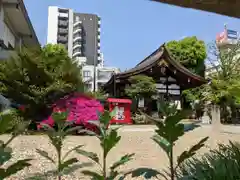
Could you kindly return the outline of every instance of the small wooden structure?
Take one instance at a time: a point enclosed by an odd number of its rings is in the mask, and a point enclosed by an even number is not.
[[[125,88],[130,85],[129,78],[132,76],[141,74],[146,75],[151,77],[155,80],[157,89],[159,93],[159,98],[166,98],[166,97],[170,100],[183,104],[181,96],[183,90],[196,87],[206,83],[206,80],[202,77],[193,73],[189,70],[180,64],[177,60],[173,59],[164,44],[156,50],[133,68],[124,72],[119,73],[113,75],[109,81],[104,85],[104,90],[111,95],[115,97],[124,97],[125,92]]]
[[[107,101],[109,104],[109,110],[110,112],[114,110],[115,108],[116,112],[116,115],[111,119],[110,124],[132,124],[131,113],[131,107],[132,101],[129,99],[122,99],[112,98],[108,98]]]

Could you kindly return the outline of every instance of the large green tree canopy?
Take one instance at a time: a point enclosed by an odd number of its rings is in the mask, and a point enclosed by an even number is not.
[[[179,41],[171,41],[166,44],[173,58],[180,61],[181,64],[194,73],[198,74],[199,75],[204,76],[205,69],[205,65],[204,62],[207,56],[205,44],[203,41],[199,40],[194,36],[192,37],[187,37]]]
[[[67,53],[65,49],[60,45],[52,45],[50,44],[40,49],[24,50],[15,57],[4,61],[0,61],[0,93],[14,102],[20,104],[27,106],[26,113],[26,118],[35,119],[41,114],[47,113],[51,109],[50,106],[58,99],[66,94],[76,91],[83,87],[83,84],[81,74],[81,68],[69,58]]]

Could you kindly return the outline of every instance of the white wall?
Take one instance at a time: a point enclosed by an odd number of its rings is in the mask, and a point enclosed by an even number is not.
[[[57,40],[58,26],[58,7],[54,6],[50,6],[48,9],[48,28],[47,39],[47,43],[56,44],[57,44]]]
[[[15,43],[16,39],[13,33],[5,22],[4,11],[3,12],[3,8],[0,4],[0,39],[3,40],[4,44],[8,47],[8,43],[9,45],[10,43],[13,48],[15,47]]]
[[[93,83],[94,77],[94,66],[88,65],[82,67],[82,71],[83,81],[87,82],[86,83],[91,85],[91,88],[89,90],[93,91],[93,87],[94,81]],[[98,90],[99,86],[98,88],[98,83],[107,83],[108,81],[111,77],[112,76],[109,76],[105,78],[98,79],[98,73],[100,70],[103,74],[105,72],[109,74],[111,72],[119,73],[119,69],[114,67],[96,67],[96,90]],[[84,78],[84,71],[89,71],[90,73],[90,78]]]
[[[74,23],[73,16],[73,10],[71,9],[69,9],[69,23],[68,32],[69,30],[68,35],[68,51],[69,57],[72,57],[73,51],[73,21]]]

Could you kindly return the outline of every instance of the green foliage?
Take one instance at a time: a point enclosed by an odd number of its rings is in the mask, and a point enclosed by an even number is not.
[[[230,114],[226,112],[226,108],[230,108],[233,113],[236,107],[240,102],[240,88],[239,84],[240,76],[240,66],[239,68],[240,58],[238,57],[240,45],[238,44],[230,48],[225,51],[219,51],[215,44],[209,47],[210,51],[209,53],[208,62],[212,67],[213,72],[208,75],[211,80],[212,81],[194,89],[186,90],[183,92],[186,96],[187,100],[190,102],[197,100],[201,101],[203,105],[206,102],[211,102],[209,103],[220,105],[222,114],[221,118],[225,123],[229,118],[225,114]]]
[[[107,157],[109,153],[119,142],[121,138],[122,137],[118,135],[117,129],[118,131],[118,128],[114,129],[110,128],[109,130],[108,126],[110,121],[115,114],[115,111],[114,111],[110,113],[106,111],[100,116],[100,120],[99,123],[95,123],[93,124],[97,125],[100,131],[100,134],[95,134],[98,139],[99,139],[100,143],[103,153],[103,159],[101,160],[102,164],[101,165],[100,160],[97,155],[97,154],[92,152],[88,152],[81,150],[77,149],[76,152],[82,155],[87,157],[97,164],[100,169],[100,173],[89,170],[86,170],[82,171],[83,174],[89,176],[94,180],[112,180],[116,178],[116,177],[120,175],[120,173],[117,169],[118,167],[123,165],[131,160],[134,155],[135,154],[127,154],[121,157],[118,161],[114,163],[110,166],[109,171],[107,168]]]
[[[191,158],[181,165],[181,166],[178,173],[179,173],[180,180],[207,180],[211,179],[222,180],[228,179],[226,180],[235,180],[240,178],[240,144],[236,142],[236,143],[231,142],[227,145],[223,144],[219,144],[217,149],[213,150],[210,150],[210,152],[204,155],[200,158]]]
[[[135,98],[140,98],[145,97],[149,98],[150,97],[156,93],[156,87],[155,82],[152,77],[150,77],[143,75],[137,75],[129,78],[129,83],[130,81],[131,85],[125,89],[125,93],[130,97]]]
[[[50,127],[50,126],[46,124],[42,124],[42,126],[46,131],[46,133],[51,143],[55,149],[57,156],[57,158],[55,159],[49,156],[48,152],[38,149],[36,150],[39,155],[40,153],[40,155],[48,160],[56,166],[55,170],[51,171],[51,175],[54,175],[58,177],[58,180],[61,180],[62,176],[73,172],[79,168],[89,165],[90,164],[75,164],[79,162],[77,158],[73,158],[67,159],[70,154],[71,153],[83,147],[83,145],[79,145],[71,149],[63,155],[62,152],[63,145],[64,141],[69,134],[73,133],[73,132],[82,129],[79,126],[71,127],[71,122],[66,121],[67,116],[67,112],[56,112],[52,114],[52,115],[56,125],[56,128]],[[50,173],[48,172],[42,175],[36,175],[34,176],[40,177]]]
[[[3,166],[12,158],[13,154],[12,148],[8,146],[18,135],[24,132],[28,124],[26,123],[16,124],[13,120],[12,114],[15,112],[11,111],[6,111],[1,113],[0,114],[0,135],[5,134],[3,133],[11,132],[11,137],[9,138],[7,142],[0,141],[0,180],[2,180],[11,176],[27,167],[31,166],[30,161],[32,160],[30,159],[25,159],[19,160],[5,168]]]
[[[179,41],[171,41],[166,44],[168,49],[169,49],[173,58],[180,61],[180,63],[188,69],[192,71],[192,72],[202,76],[204,76],[205,68],[204,62],[207,56],[206,49],[204,41],[199,40],[194,36],[192,37],[187,37]]]
[[[185,116],[186,115],[184,111],[177,111],[177,106],[175,105],[171,105],[168,103],[163,102],[159,105],[159,109],[166,118],[164,120],[160,119],[156,119],[151,117],[147,117],[153,120],[158,128],[155,131],[156,134],[152,137],[153,141],[157,143],[161,149],[163,149],[167,156],[169,160],[170,169],[170,173],[167,173],[170,177],[171,180],[174,180],[177,176],[177,170],[180,165],[186,160],[191,157],[202,147],[203,147],[205,142],[208,138],[208,137],[204,138],[198,142],[198,143],[191,147],[188,151],[184,151],[180,156],[178,156],[176,165],[174,165],[174,146],[176,142],[180,137],[184,135],[184,124],[179,123]],[[164,176],[166,180],[168,178],[163,174],[156,170],[148,168],[139,168],[141,169],[137,169],[132,173],[132,177],[139,175],[139,176],[144,175],[145,178],[148,179],[155,176],[160,175]]]
[[[48,114],[49,107],[51,104],[64,95],[81,89],[83,85],[81,74],[81,68],[69,58],[67,52],[62,46],[58,45],[52,45],[50,44],[40,49],[24,50],[20,53],[18,53],[18,56],[5,61],[0,61],[0,93],[14,102],[20,104],[26,105],[26,109],[24,114],[27,119],[32,119],[34,120],[39,117],[39,112],[44,115]]]
[[[97,99],[106,99],[105,92],[101,90],[99,90],[95,92],[85,92],[85,94],[89,95],[89,96],[94,98]]]

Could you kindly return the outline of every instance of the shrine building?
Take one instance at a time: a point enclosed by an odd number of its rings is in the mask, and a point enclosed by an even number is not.
[[[169,101],[179,102],[182,107],[184,100],[181,95],[184,90],[197,87],[207,82],[204,78],[192,72],[179,63],[180,62],[171,57],[170,53],[167,49],[165,43],[156,50],[151,54],[134,67],[126,71],[117,74],[113,74],[109,81],[105,84],[103,89],[111,96],[121,98],[126,97],[125,92],[125,88],[130,85],[129,78],[136,75],[146,75],[153,78],[155,80],[159,98],[163,98],[167,97]]]

